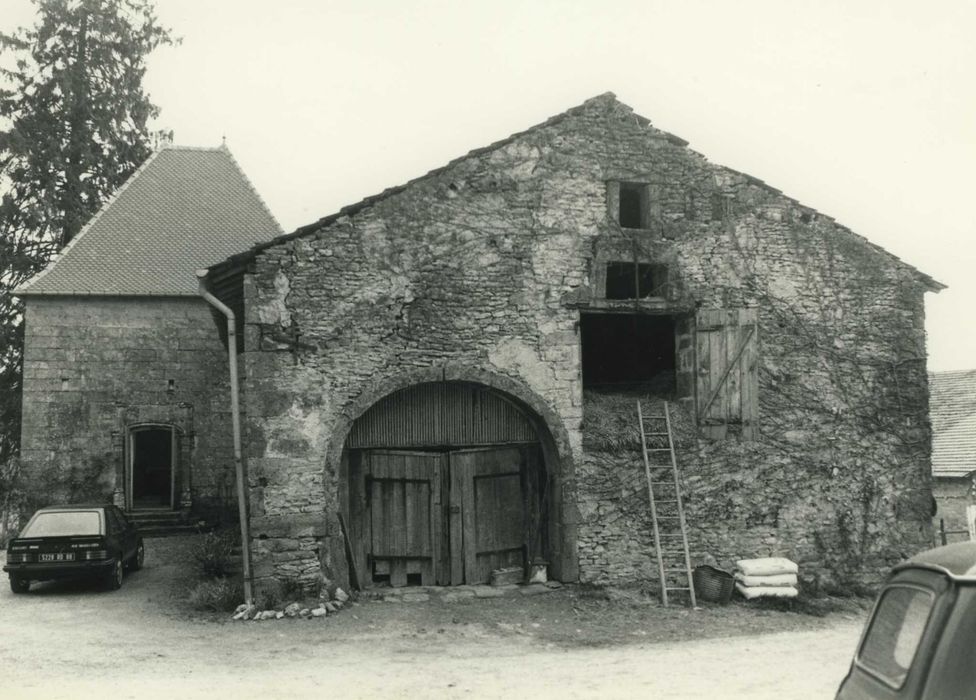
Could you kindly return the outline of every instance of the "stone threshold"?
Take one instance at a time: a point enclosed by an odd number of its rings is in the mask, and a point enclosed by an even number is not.
[[[491,598],[538,595],[561,589],[563,585],[555,580],[544,583],[512,584],[496,586],[486,585],[434,586],[417,586],[370,588],[359,592],[358,597],[360,601],[373,601],[393,603],[410,603],[436,601],[451,603],[478,598]]]

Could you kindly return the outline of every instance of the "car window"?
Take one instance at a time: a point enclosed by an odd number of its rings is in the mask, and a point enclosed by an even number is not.
[[[904,682],[927,624],[935,599],[933,592],[918,588],[905,586],[892,586],[883,593],[858,656],[858,661],[864,668],[895,689],[900,688]]]
[[[60,512],[43,512],[38,514],[19,535],[23,537],[36,537],[82,535],[96,535],[101,534],[101,525],[99,513],[95,511],[64,511]]]

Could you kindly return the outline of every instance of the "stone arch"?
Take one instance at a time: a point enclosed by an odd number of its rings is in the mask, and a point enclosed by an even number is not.
[[[344,478],[343,459],[347,439],[355,421],[378,402],[396,391],[431,382],[466,382],[489,388],[519,405],[533,424],[539,437],[550,481],[550,504],[553,514],[550,524],[550,571],[554,578],[567,582],[578,580],[575,477],[575,461],[568,433],[560,417],[543,398],[523,383],[504,375],[478,367],[438,366],[404,372],[372,382],[342,409],[336,420],[328,442],[325,484],[335,483],[336,478]]]

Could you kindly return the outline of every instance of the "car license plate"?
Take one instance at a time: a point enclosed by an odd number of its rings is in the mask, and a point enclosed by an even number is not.
[[[56,561],[69,561],[74,560],[75,556],[74,553],[41,553],[39,559],[41,562]]]

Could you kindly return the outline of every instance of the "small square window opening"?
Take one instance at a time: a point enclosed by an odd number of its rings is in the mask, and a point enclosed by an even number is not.
[[[666,297],[667,271],[666,266],[647,263],[619,262],[609,262],[606,268],[606,279],[605,298],[610,300],[633,299],[639,299],[651,297]]]

